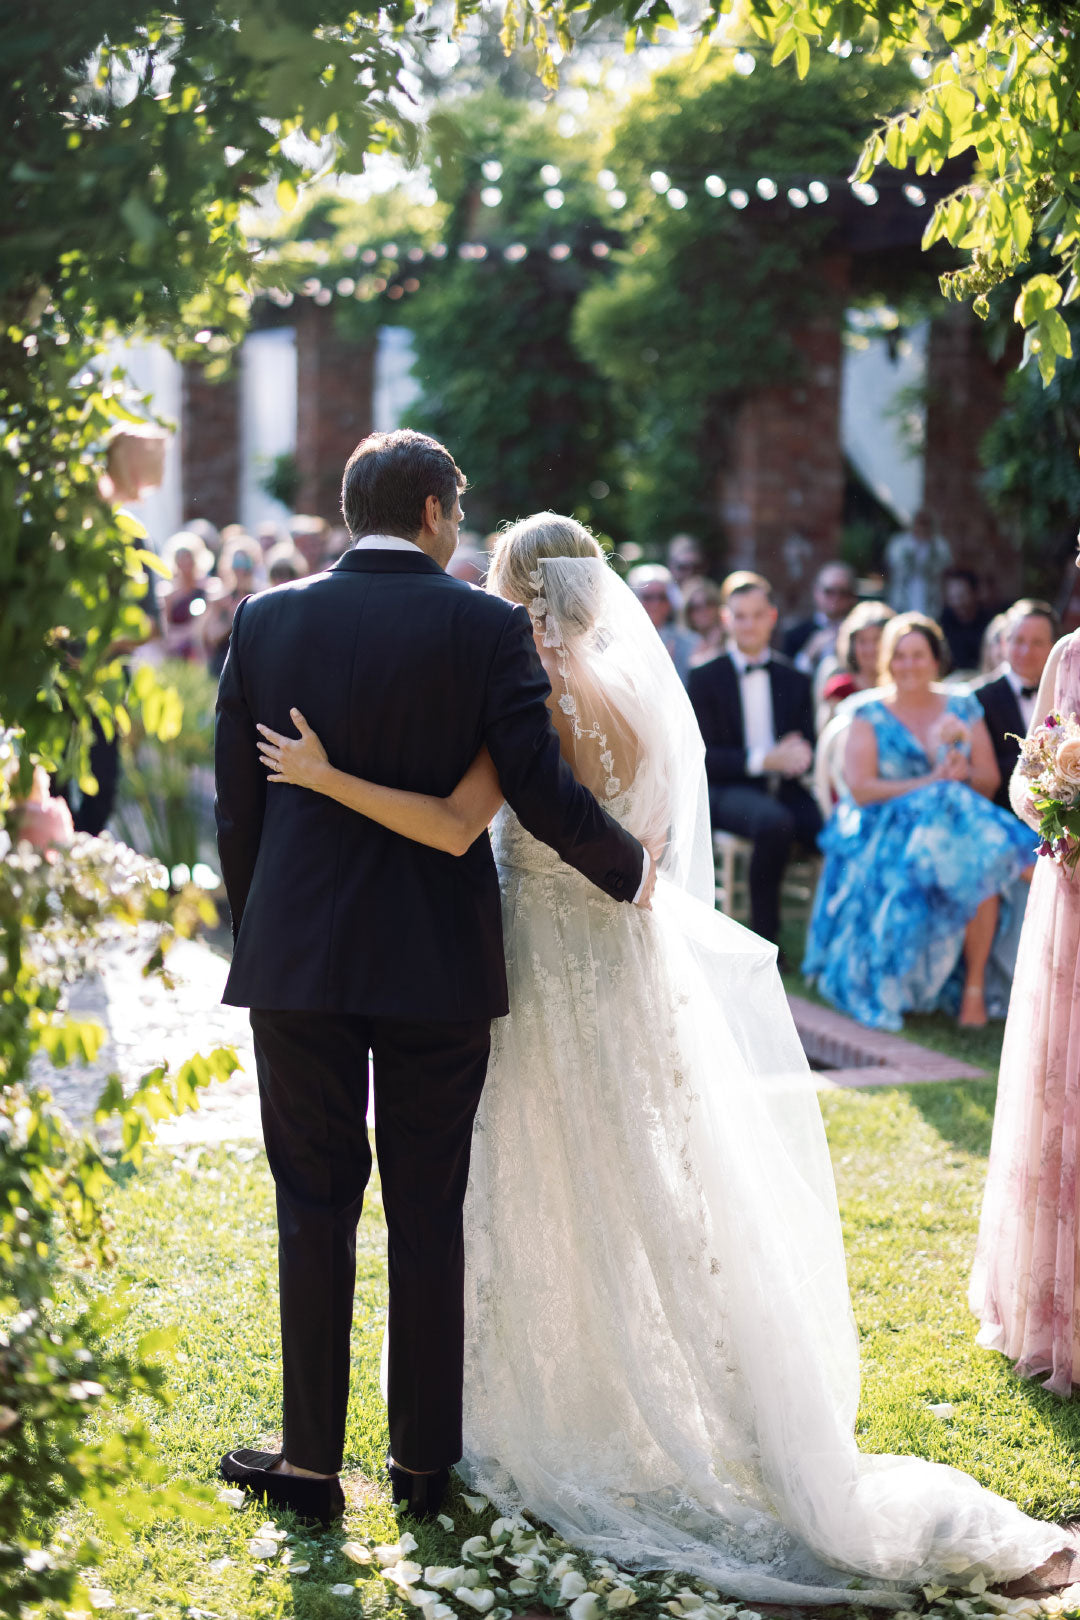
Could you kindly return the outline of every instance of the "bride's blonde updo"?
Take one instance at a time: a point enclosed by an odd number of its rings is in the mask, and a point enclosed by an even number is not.
[[[605,559],[602,547],[588,529],[574,519],[551,512],[540,512],[510,525],[499,534],[493,549],[487,581],[488,592],[530,608],[540,593],[538,588],[541,562],[546,559]],[[577,580],[572,600],[568,600],[565,588],[558,592],[559,602],[550,604],[556,611],[564,633],[583,632],[591,628],[595,613],[594,593],[584,588],[584,580]]]

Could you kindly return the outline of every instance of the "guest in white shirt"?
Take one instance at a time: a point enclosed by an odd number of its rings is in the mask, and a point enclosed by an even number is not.
[[[777,940],[779,931],[779,896],[785,866],[794,843],[813,849],[822,824],[817,802],[798,780],[809,770],[813,760],[814,732],[811,681],[789,659],[769,648],[777,617],[769,582],[759,575],[741,571],[730,576],[722,586],[724,623],[730,649],[690,671],[689,692],[706,746],[706,763],[713,826],[748,838],[753,844],[749,875],[751,926],[764,937]]]
[[[1017,737],[1026,733],[1032,720],[1038,687],[1047,661],[1059,634],[1058,616],[1048,602],[1023,598],[1009,610],[1004,635],[1005,665],[997,675],[974,688],[983,710],[1001,774],[1001,783],[994,801],[1009,810],[1009,782],[1020,751]]]
[[[921,509],[913,517],[910,530],[897,533],[889,541],[884,554],[888,602],[896,613],[916,611],[937,620],[943,605],[943,577],[952,560],[951,549],[946,539],[935,531],[930,514]]]

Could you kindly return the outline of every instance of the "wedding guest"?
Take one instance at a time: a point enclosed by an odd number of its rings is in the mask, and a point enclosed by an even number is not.
[[[235,613],[241,602],[259,588],[262,560],[259,545],[245,533],[225,543],[219,563],[220,590],[208,599],[206,611],[201,622],[202,643],[208,671],[217,678],[221,674],[229,646]]]
[[[172,581],[159,593],[164,620],[165,645],[169,656],[191,660],[198,658],[201,652],[201,638],[197,622],[205,612],[209,587],[207,583],[213,567],[213,556],[197,534],[185,529],[172,536],[165,544],[163,558],[172,570]]]
[[[888,543],[885,554],[888,602],[897,613],[916,611],[936,619],[942,608],[942,578],[953,557],[947,541],[935,531],[931,515],[921,508],[913,517],[910,529],[895,534]]]
[[[877,686],[880,648],[884,627],[895,615],[885,602],[867,601],[858,604],[848,613],[837,634],[835,657],[822,663],[819,673],[821,694],[817,709],[817,729],[819,736],[842,702],[856,693]]]
[[[66,846],[71,843],[76,831],[70,807],[64,797],[52,795],[48,774],[43,766],[37,765],[34,769],[31,790],[26,799],[16,804],[11,813],[15,840],[27,842],[41,850]]]
[[[260,547],[264,559],[268,559],[271,552],[276,548],[284,544],[292,545],[291,538],[287,528],[273,520],[263,520],[255,526],[255,537]]]
[[[307,574],[315,574],[323,571],[331,560],[328,525],[323,518],[307,514],[296,514],[290,518],[288,526],[291,539],[304,558]]]
[[[907,613],[890,620],[882,635],[878,690],[857,695],[844,756],[844,796],[820,838],[826,861],[815,899],[802,971],[831,1003],[869,1027],[898,1030],[907,1011],[923,1012],[954,1005],[954,971],[961,970],[960,1024],[974,1028],[987,1022],[984,976],[1002,911],[999,898],[1031,862],[1031,836],[991,800],[999,784],[998,769],[979,703],[973,695],[940,685],[947,652],[940,626],[921,614]]]
[[[486,553],[473,546],[459,544],[458,548],[446,568],[446,572],[455,578],[478,587],[483,586],[487,576],[490,560]]]
[[[1067,1399],[1080,1379],[1080,1283],[1077,1191],[1080,1177],[1080,877],[1044,855],[1037,861],[1026,911],[1001,1060],[989,1168],[968,1303],[981,1321],[978,1343],[1008,1355],[1020,1377],[1041,1377],[1049,1390]],[[1057,642],[1044,670],[1035,707],[1036,724],[1053,708],[1066,715],[1080,711],[1080,631]],[[1013,775],[1012,805],[1031,829],[1039,828],[1028,779],[1019,768]],[[1080,781],[1080,751],[1074,743],[1071,763]]]
[[[822,825],[816,801],[799,780],[812,767],[814,743],[811,683],[785,656],[771,651],[770,642],[778,617],[769,582],[758,574],[742,571],[730,575],[723,585],[723,622],[730,649],[690,672],[689,693],[706,746],[706,764],[713,827],[747,837],[753,845],[749,873],[751,928],[773,942],[779,937],[781,882],[794,843],[813,848]]]
[[[216,566],[223,544],[221,531],[209,520],[201,518],[194,518],[184,521],[183,532],[193,535],[202,541],[211,558],[211,573]]]
[[[662,565],[644,564],[631,569],[626,581],[644,607],[674,663],[683,685],[687,684],[692,658],[698,646],[698,637],[680,625],[678,618],[681,606],[681,598],[670,571]]]
[[[978,576],[970,569],[953,567],[946,570],[943,576],[944,607],[939,621],[948,646],[952,665],[955,671],[976,671],[980,668],[983,639],[992,615],[980,606]]]
[[[1036,698],[1044,670],[1059,634],[1057,615],[1048,603],[1033,599],[1022,599],[1015,604],[1006,617],[1003,645],[1005,663],[998,676],[975,686],[974,691],[982,708],[1002,779],[994,800],[1005,809],[1010,809],[1009,785],[1020,751],[1019,738],[1027,734],[1036,706]]]
[[[695,537],[686,533],[680,533],[670,538],[667,548],[667,560],[668,568],[680,592],[685,596],[689,581],[706,575],[707,561],[702,543]]]
[[[979,665],[979,671],[982,676],[990,676],[998,674],[1005,660],[1005,649],[1004,644],[1009,616],[1009,610],[993,615],[987,626],[983,636]]]
[[[811,617],[792,626],[784,633],[781,644],[783,653],[795,663],[797,668],[812,677],[822,659],[833,654],[840,626],[856,602],[856,578],[853,570],[845,563],[831,562],[820,569],[814,581],[813,594],[815,610]]]
[[[275,586],[303,577],[306,572],[306,565],[303,556],[293,544],[291,540],[287,539],[276,545],[270,550],[265,559],[269,584]]]
[[[704,663],[725,649],[726,640],[722,619],[722,596],[720,586],[710,579],[702,577],[688,580],[685,587],[681,621],[684,627],[699,638],[698,644],[690,659],[690,667]]]

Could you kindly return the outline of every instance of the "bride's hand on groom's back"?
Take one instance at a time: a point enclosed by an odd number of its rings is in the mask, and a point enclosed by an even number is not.
[[[291,739],[258,722],[257,729],[261,735],[258,745],[260,757],[270,773],[268,781],[274,783],[284,783],[312,788],[319,787],[329,765],[327,754],[319,739],[299,710],[293,707],[289,712],[300,736]]]

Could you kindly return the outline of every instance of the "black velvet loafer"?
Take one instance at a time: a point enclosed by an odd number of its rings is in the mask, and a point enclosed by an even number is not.
[[[283,1454],[240,1449],[224,1454],[219,1469],[220,1476],[231,1485],[239,1486],[256,1498],[281,1509],[288,1509],[301,1518],[327,1526],[344,1516],[345,1502],[340,1480],[336,1477],[321,1479],[278,1472],[276,1466],[282,1459]]]
[[[444,1496],[449,1484],[450,1470],[448,1466],[430,1473],[413,1474],[392,1463],[387,1452],[386,1465],[395,1505],[403,1506],[414,1519],[432,1519],[439,1513]]]

